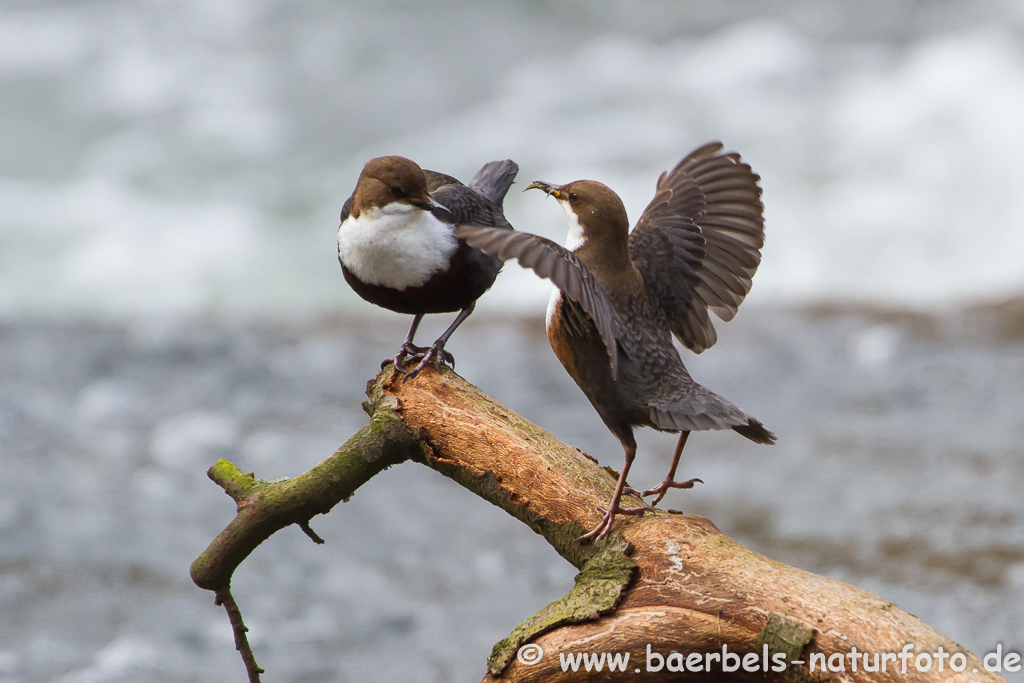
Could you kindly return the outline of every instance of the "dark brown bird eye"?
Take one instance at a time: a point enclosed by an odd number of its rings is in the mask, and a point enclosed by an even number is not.
[[[391,194],[396,197],[404,197],[406,193],[405,193],[404,189],[398,186],[391,186],[390,189]]]
[[[572,201],[577,201],[578,199],[578,194],[573,192],[572,191],[569,195],[569,199],[572,203]]]

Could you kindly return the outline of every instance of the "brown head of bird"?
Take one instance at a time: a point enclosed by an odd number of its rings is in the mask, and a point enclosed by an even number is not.
[[[525,189],[539,189],[558,200],[568,218],[569,230],[565,246],[590,267],[600,282],[607,276],[632,269],[628,248],[629,222],[626,210],[619,196],[603,183],[591,180],[578,180],[557,187],[544,181],[534,181]]]
[[[351,215],[357,219],[362,211],[384,207],[393,203],[404,204],[414,208],[425,209],[437,206],[428,193],[426,174],[416,162],[402,156],[385,156],[373,159],[366,163],[360,175],[352,200]]]

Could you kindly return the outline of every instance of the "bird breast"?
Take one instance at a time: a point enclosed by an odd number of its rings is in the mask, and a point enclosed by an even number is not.
[[[553,285],[546,311],[545,322],[546,330],[551,328],[556,308],[560,302],[562,294],[561,290],[557,287]]]
[[[438,271],[447,268],[458,245],[451,226],[439,220],[430,212],[405,204],[394,202],[382,208],[373,208],[364,211],[357,217],[351,216],[340,225],[338,235],[338,255],[345,267],[360,280],[366,283],[400,290],[423,285]]]

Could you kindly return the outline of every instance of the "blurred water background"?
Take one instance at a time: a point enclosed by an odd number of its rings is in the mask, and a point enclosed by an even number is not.
[[[668,496],[668,506],[707,515],[726,533],[775,559],[858,584],[900,605],[975,652],[1024,649],[1024,30],[1024,5],[1008,0],[733,3],[515,0],[501,3],[326,2],[321,0],[4,1],[0,16],[0,683],[244,680],[224,612],[188,580],[188,565],[232,516],[232,503],[204,474],[215,458],[226,457],[266,479],[297,474],[324,458],[363,424],[362,387],[404,335],[407,319],[365,305],[344,286],[334,253],[338,211],[368,157],[396,153],[466,179],[487,159],[511,157],[521,164],[520,183],[598,178],[618,190],[634,220],[650,197],[657,175],[706,139],[721,139],[762,174],[769,238],[751,296],[710,353],[686,357],[695,377],[762,419],[781,439],[771,450],[727,434],[701,434],[688,444],[683,472],[708,484]],[[313,526],[328,542],[317,548],[295,528],[278,533],[245,563],[234,585],[268,681],[459,681],[480,678],[492,643],[571,586],[573,570],[528,529],[434,473],[411,463],[388,471]],[[618,468],[622,452],[546,347],[541,322],[549,286],[511,263],[451,344],[461,375],[562,438]],[[562,240],[565,217],[544,195],[512,189],[505,212],[516,227]],[[659,481],[671,455],[672,436],[644,433],[634,485]],[[449,322],[438,317],[420,333],[427,340]]]

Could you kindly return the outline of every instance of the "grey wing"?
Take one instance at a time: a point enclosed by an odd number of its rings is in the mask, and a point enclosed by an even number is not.
[[[472,224],[486,226],[496,226],[511,230],[511,226],[505,218],[500,206],[475,189],[465,185],[450,176],[426,170],[428,181],[428,190],[433,200],[445,208],[443,209],[434,209],[433,213],[440,219],[454,225]]]
[[[619,340],[623,328],[619,318],[604,292],[588,269],[571,251],[545,238],[527,233],[474,225],[461,225],[455,229],[455,236],[482,250],[503,260],[517,259],[520,265],[531,269],[541,277],[548,279],[571,299],[578,303],[594,322],[608,351],[613,379],[617,377]]]
[[[713,142],[691,152],[672,170],[659,177],[655,196],[640,218],[629,239],[631,258],[643,274],[647,287],[667,315],[672,332],[687,347],[698,353],[714,345],[717,336],[708,312],[713,312],[724,321],[730,321],[750,289],[752,278],[760,262],[760,250],[764,243],[764,226],[759,177],[736,153],[721,153],[722,143]]]
[[[424,169],[427,181],[427,190],[431,193],[446,185],[462,185],[461,181],[449,175],[434,171]]]

